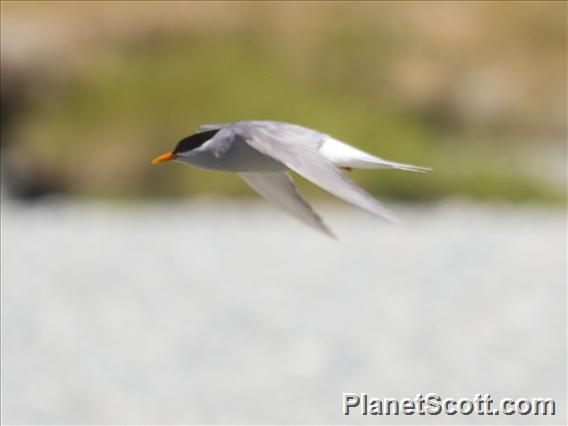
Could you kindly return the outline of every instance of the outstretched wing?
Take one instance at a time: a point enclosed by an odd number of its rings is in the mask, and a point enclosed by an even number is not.
[[[284,126],[280,128],[272,124],[271,127],[266,129],[261,126],[236,127],[235,131],[251,146],[262,153],[281,162],[290,169],[341,199],[355,206],[392,222],[396,222],[394,215],[378,201],[361,188],[356,185],[349,179],[329,160],[323,157],[318,149],[325,135],[296,126]]]
[[[257,192],[268,200],[308,225],[321,231],[334,238],[333,234],[311,207],[299,194],[290,176],[285,172],[279,172],[277,173],[239,173],[240,176]]]

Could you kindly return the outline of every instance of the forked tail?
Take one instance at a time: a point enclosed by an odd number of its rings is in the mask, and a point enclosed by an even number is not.
[[[431,168],[424,167],[403,163],[391,161],[375,156],[330,137],[326,137],[324,142],[319,149],[320,153],[326,158],[338,167],[345,169],[357,168],[364,169],[368,169],[389,168],[422,173],[432,170]]]

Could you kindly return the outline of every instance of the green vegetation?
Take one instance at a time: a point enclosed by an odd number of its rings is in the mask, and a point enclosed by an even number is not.
[[[167,197],[211,193],[239,196],[253,194],[239,179],[219,173],[193,170],[179,165],[151,166],[150,159],[171,149],[179,139],[193,132],[201,122],[226,122],[245,119],[271,119],[296,123],[324,131],[356,146],[389,159],[432,167],[434,171],[425,175],[393,171],[356,171],[350,176],[376,195],[409,200],[428,200],[459,196],[498,200],[560,202],[564,196],[562,184],[555,185],[543,175],[528,172],[526,165],[530,158],[518,151],[516,138],[527,131],[516,122],[477,126],[460,119],[451,104],[442,108],[443,102],[434,101],[422,108],[398,95],[400,88],[392,87],[392,75],[403,52],[414,52],[422,42],[402,37],[392,28],[356,21],[352,16],[345,25],[336,25],[318,39],[304,28],[291,47],[275,38],[266,27],[251,25],[234,32],[180,31],[151,33],[118,42],[113,39],[94,43],[66,82],[33,103],[16,124],[17,153],[32,159],[50,173],[69,183],[67,191],[81,196],[120,197]],[[451,90],[453,82],[445,87],[442,81],[439,91]],[[250,23],[259,22],[260,18],[250,14]]]

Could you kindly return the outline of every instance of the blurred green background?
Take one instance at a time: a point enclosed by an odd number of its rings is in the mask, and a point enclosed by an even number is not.
[[[2,173],[4,189],[15,197],[31,199],[54,193],[83,197],[126,199],[214,194],[237,196],[254,194],[238,178],[174,165],[153,168],[149,161],[195,130],[200,123],[256,119],[287,121],[318,129],[385,158],[435,168],[428,176],[394,171],[356,171],[351,176],[371,192],[386,197],[409,200],[433,200],[450,197],[561,203],[566,193],[566,2],[382,2],[378,3],[264,2],[1,2],[2,31]]]

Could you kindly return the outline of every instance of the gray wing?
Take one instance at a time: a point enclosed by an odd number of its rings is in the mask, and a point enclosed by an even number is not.
[[[334,238],[333,234],[311,207],[299,194],[290,176],[284,171],[279,173],[238,173],[252,188],[265,198],[279,207],[308,225],[319,230]]]
[[[349,179],[331,162],[325,158],[318,152],[318,148],[324,135],[320,133],[296,126],[284,126],[280,129],[272,124],[270,128],[264,128],[260,126],[246,126],[234,128],[236,132],[251,146],[262,153],[279,161],[295,172],[332,194],[345,201],[368,212],[393,222],[397,222],[395,216],[378,201],[361,188],[356,185]]]
[[[219,129],[224,127],[228,124],[216,123],[214,124],[203,124],[199,126],[197,131],[200,132]]]

